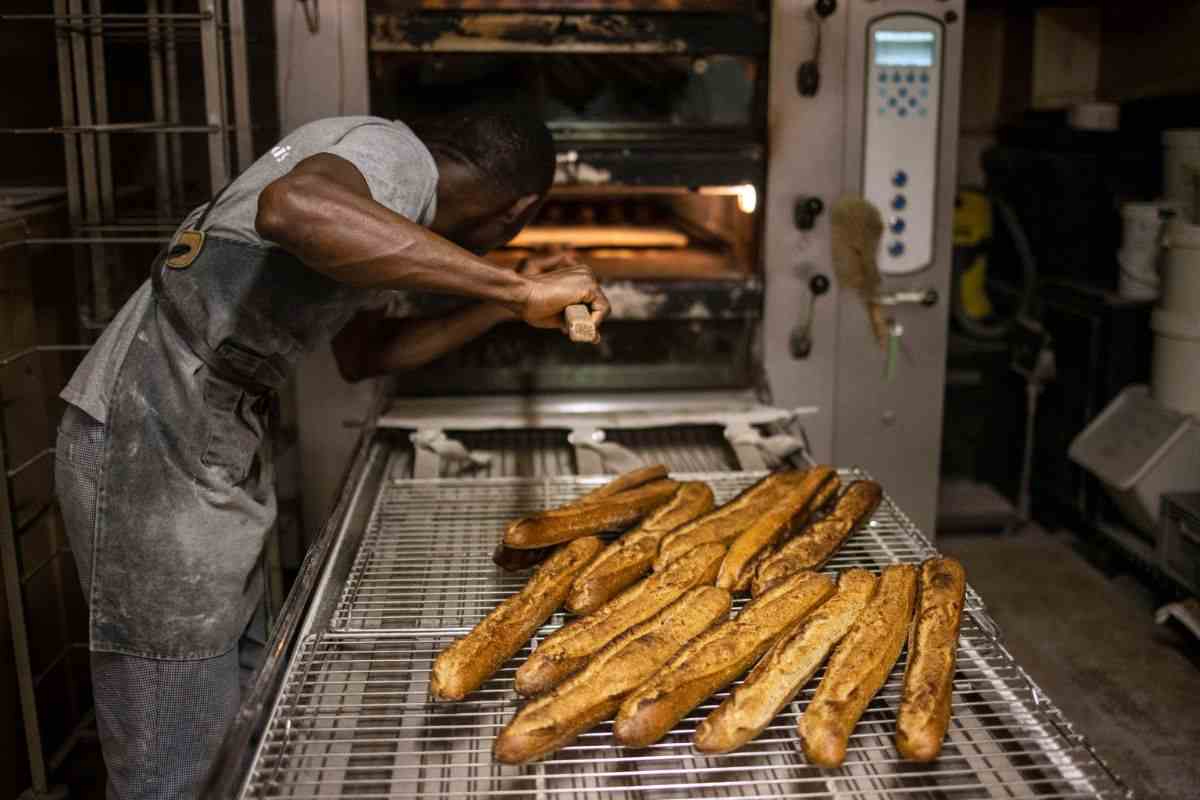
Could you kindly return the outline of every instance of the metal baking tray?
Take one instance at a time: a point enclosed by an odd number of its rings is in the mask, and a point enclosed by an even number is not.
[[[970,589],[960,638],[951,727],[940,759],[928,765],[900,760],[892,741],[904,666],[903,657],[855,730],[845,765],[837,770],[809,766],[797,748],[796,721],[817,680],[751,744],[728,756],[703,756],[690,746],[695,725],[726,695],[720,692],[686,717],[664,741],[642,751],[617,748],[607,722],[541,762],[522,767],[502,766],[491,759],[492,740],[520,706],[511,684],[516,669],[540,639],[565,622],[559,613],[489,682],[463,702],[434,704],[427,699],[429,670],[436,654],[522,584],[526,576],[505,574],[491,563],[491,552],[503,524],[517,516],[563,503],[604,482],[604,477],[387,480],[381,486],[348,576],[326,621],[308,627],[288,667],[240,794],[244,797],[647,798],[723,797],[986,798],[1125,798],[1129,793],[1010,656],[976,592]],[[888,498],[867,525],[850,539],[828,566],[829,571],[924,560],[935,549]],[[708,482],[722,502],[756,481],[764,473],[722,472],[677,475]],[[867,477],[862,471],[842,471],[843,481]]]

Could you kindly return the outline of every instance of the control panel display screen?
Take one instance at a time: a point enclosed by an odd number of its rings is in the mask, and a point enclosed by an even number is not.
[[[912,31],[879,30],[874,33],[875,65],[883,67],[933,67],[935,50],[935,36],[934,32]]]

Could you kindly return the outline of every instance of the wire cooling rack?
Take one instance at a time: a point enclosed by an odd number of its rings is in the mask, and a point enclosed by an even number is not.
[[[392,481],[381,488],[360,548],[328,624],[304,640],[290,666],[244,789],[244,797],[651,798],[721,797],[972,798],[1122,798],[1128,794],[1007,652],[979,597],[970,589],[959,644],[951,727],[940,759],[928,765],[902,761],[892,745],[904,663],[903,657],[853,733],[845,765],[832,771],[809,766],[797,748],[796,721],[820,678],[820,673],[754,742],[733,754],[705,757],[690,746],[695,725],[726,696],[719,693],[689,715],[660,744],[639,751],[616,747],[607,722],[543,761],[523,767],[502,766],[491,759],[492,740],[520,706],[511,684],[516,670],[539,640],[564,622],[556,614],[529,644],[482,688],[460,703],[434,704],[428,700],[429,671],[437,653],[523,584],[526,576],[505,574],[491,563],[491,551],[504,524],[515,517],[566,502],[603,482],[603,478]],[[888,498],[827,566],[828,571],[920,561],[934,553],[930,543]],[[679,474],[680,479],[705,480],[723,502],[762,477],[761,472]],[[842,471],[842,481],[868,477],[860,471]]]

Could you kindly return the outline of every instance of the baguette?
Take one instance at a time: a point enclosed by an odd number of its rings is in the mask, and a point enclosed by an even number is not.
[[[807,525],[820,515],[828,513],[832,500],[836,498],[840,485],[840,480],[836,478],[823,484],[812,504],[803,516],[799,518],[789,531],[785,531],[785,535],[792,533],[798,527]],[[743,571],[734,590],[735,594],[750,591],[758,566],[775,552],[775,545],[761,550],[752,558]]]
[[[851,733],[869,703],[885,682],[903,647],[911,623],[917,589],[917,568],[912,565],[889,565],[882,570],[874,593],[852,628],[837,646],[816,692],[800,718],[798,729],[804,753],[810,762],[822,767],[838,767],[843,762]]]
[[[668,472],[666,467],[660,464],[639,469],[618,476],[606,484],[587,493],[563,508],[573,508],[603,499],[610,496],[667,476]],[[496,547],[493,553],[493,563],[508,571],[520,571],[531,567],[545,560],[553,550],[553,546],[530,549],[520,549],[507,546],[501,541]]]
[[[590,614],[649,571],[663,537],[678,527],[713,509],[714,500],[711,488],[702,482],[683,482],[670,502],[658,508],[636,528],[608,546],[577,578],[566,601],[566,608],[575,614]]]
[[[507,526],[503,540],[503,545],[518,549],[534,549],[597,533],[623,529],[670,500],[679,486],[677,482],[667,479],[662,479],[582,504],[550,510],[514,521]]]
[[[747,527],[734,539],[722,564],[715,585],[730,591],[735,591],[749,582],[752,575],[750,568],[759,554],[771,547],[790,530],[797,521],[805,518],[812,509],[815,501],[827,484],[838,480],[833,469],[821,466],[807,471],[802,480],[793,487],[789,487],[773,505],[764,509],[760,517]]]
[[[958,635],[965,598],[966,583],[965,570],[956,559],[940,557],[927,560],[921,565],[918,608],[908,645],[908,658],[898,716],[896,739],[897,749],[907,759],[926,762],[938,757],[949,724]]]
[[[544,693],[583,668],[596,653],[631,627],[651,617],[696,586],[713,583],[726,549],[717,543],[694,549],[661,572],[644,579],[590,615],[565,626],[545,639],[516,673],[515,688],[522,696],[532,696]]]
[[[583,495],[568,505],[572,506],[583,505],[601,500],[648,483],[668,477],[668,468],[664,465],[658,464],[637,469],[617,476],[607,483]]]
[[[708,697],[740,676],[796,621],[807,614],[833,593],[833,583],[828,577],[814,573],[795,575],[772,591],[748,604],[737,617],[702,635],[686,647],[655,677],[627,697],[622,703],[614,724],[614,734],[619,744],[630,747],[646,747],[661,739],[677,722]]]
[[[835,594],[782,637],[753,669],[742,684],[697,727],[694,740],[697,750],[708,753],[723,753],[732,751],[758,736],[809,681],[837,643],[847,634],[873,593],[877,580],[871,573],[861,569],[852,569],[840,575]]]
[[[768,475],[724,505],[666,535],[663,539],[653,566],[654,570],[659,570],[694,547],[711,542],[727,543],[735,538],[758,518],[786,491],[800,482],[805,474],[804,470],[789,470]]]
[[[493,750],[496,761],[508,764],[521,764],[541,757],[569,743],[581,733],[615,714],[623,697],[649,679],[689,641],[728,614],[732,596],[709,585],[692,589],[654,617],[639,624],[600,651],[585,669],[549,693],[525,705],[498,735]]]
[[[802,571],[819,569],[826,564],[848,538],[854,534],[872,515],[881,501],[882,491],[879,485],[871,481],[855,481],[849,485],[837,502],[833,511],[823,518],[811,524],[797,536],[780,547],[778,551],[763,560],[756,569],[752,584],[753,594],[757,596],[769,590],[771,586],[791,574]]]
[[[602,550],[603,542],[595,537],[579,538],[560,548],[543,563],[519,592],[506,599],[464,636],[456,640],[438,655],[433,665],[430,680],[430,694],[436,700],[460,700],[479,687],[530,639],[533,634],[562,604],[575,577]]]

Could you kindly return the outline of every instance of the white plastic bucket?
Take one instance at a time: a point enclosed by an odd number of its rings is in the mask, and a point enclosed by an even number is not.
[[[1196,207],[1197,182],[1198,177],[1195,169],[1200,169],[1200,129],[1174,129],[1164,131],[1162,135],[1164,160],[1163,194],[1169,200],[1181,202],[1191,209]]]
[[[1162,265],[1161,299],[1160,306],[1167,311],[1200,317],[1200,225],[1193,225],[1179,219],[1175,219],[1167,224],[1163,240],[1166,250]]]
[[[1160,309],[1154,311],[1151,318],[1151,327],[1155,336],[1151,370],[1152,394],[1157,401],[1167,407],[1200,418],[1200,315],[1191,315]]]
[[[1119,294],[1124,297],[1137,300],[1155,300],[1159,295],[1159,270],[1161,251],[1161,242],[1166,221],[1182,211],[1180,204],[1170,201],[1132,202],[1121,204],[1121,216],[1123,221],[1122,248],[1116,255],[1120,265],[1119,284]]]

